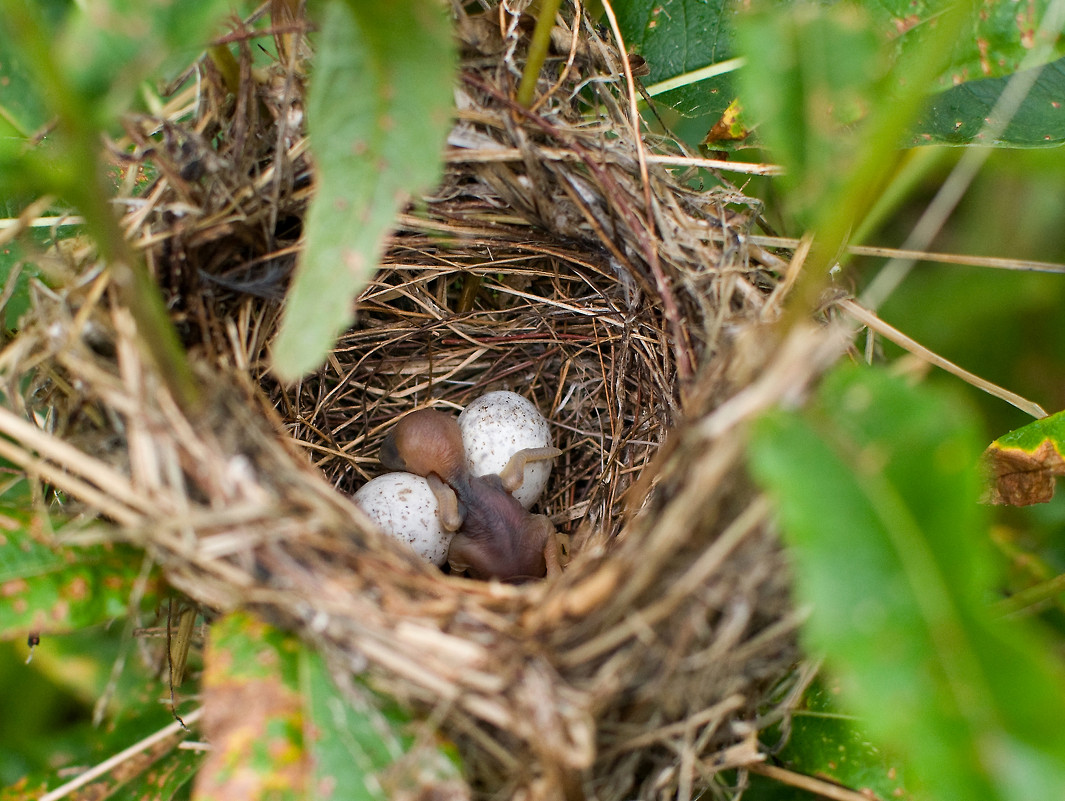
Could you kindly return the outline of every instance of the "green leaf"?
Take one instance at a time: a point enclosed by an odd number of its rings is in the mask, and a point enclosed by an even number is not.
[[[100,546],[89,548],[59,548],[44,543],[34,532],[41,524],[24,508],[0,508],[0,595],[4,600],[4,612],[1,620],[0,638],[24,637],[31,631],[62,632],[107,622],[127,615],[130,594],[140,575],[143,555],[131,548],[122,546]],[[151,605],[158,594],[158,578],[154,577],[145,588],[144,604]]]
[[[1049,441],[1057,450],[1065,452],[1065,411],[1053,414],[1007,433],[995,441],[994,445],[1003,448],[1016,448],[1030,453],[1037,450]]]
[[[1050,0],[1032,0],[1022,6],[1008,2],[985,2],[975,6],[953,46],[948,67],[936,82],[936,88],[944,89],[960,83],[984,78],[1008,75],[1018,70],[1026,59],[1030,59],[1039,25],[1051,4]],[[862,4],[874,15],[883,38],[894,43],[900,58],[919,57],[929,29],[936,24],[940,6],[928,0],[873,0]],[[1046,60],[1065,54],[1060,37],[1055,37]]]
[[[406,731],[410,719],[397,707],[355,683],[346,695],[338,692],[320,656],[306,648],[299,640],[239,612],[213,623],[205,667],[203,727],[214,746],[196,786],[200,798],[227,798],[238,787],[243,797],[253,797],[269,788],[272,798],[363,799],[422,797],[421,790],[439,786],[459,775],[450,757],[433,741],[418,741]]]
[[[381,799],[385,797],[382,787],[374,778],[374,772],[392,762],[402,751],[397,745],[396,738],[387,725],[380,727],[386,736],[381,738],[369,722],[378,711],[370,707],[357,711],[345,700],[338,698],[336,690],[320,657],[306,651],[301,661],[304,695],[307,702],[309,728],[315,753],[312,786],[324,789],[320,797],[329,798],[336,795],[332,788],[344,787],[344,797],[357,801],[364,799]]]
[[[627,48],[644,56],[651,73],[643,82],[649,87],[684,76],[731,58],[732,20],[734,12],[727,0],[624,0],[613,4]],[[721,114],[735,97],[730,74],[703,79],[660,94],[658,101],[687,115]]]
[[[782,527],[793,549],[797,594],[814,609],[805,633],[812,649],[825,653],[846,694],[849,706],[861,714],[870,735],[906,757],[907,768],[932,798],[1029,799],[1057,794],[1065,783],[1065,703],[1060,666],[1048,658],[1040,633],[1015,620],[1006,625],[990,617],[986,604],[995,586],[985,507],[979,506],[978,434],[970,417],[944,398],[876,371],[851,368],[837,371],[826,380],[816,405],[805,414],[777,412],[757,424],[750,447],[752,470],[777,501]]]
[[[442,173],[441,151],[449,131],[455,55],[448,22],[437,0],[398,0],[386,3],[328,0],[318,15],[320,32],[307,106],[308,133],[316,162],[316,194],[305,223],[306,245],[289,294],[283,322],[272,353],[275,369],[283,379],[293,379],[318,365],[353,316],[352,301],[376,269],[386,237],[394,224],[394,217],[413,194],[431,187]]]
[[[856,719],[841,712],[832,692],[819,679],[806,691],[802,707],[793,714],[788,742],[775,756],[785,768],[804,774],[828,779],[841,785],[878,798],[905,801],[913,798],[904,785],[897,764],[867,738]]]
[[[459,777],[453,758],[433,741],[419,743],[407,730],[410,718],[394,704],[385,702],[360,685],[354,685],[348,696],[340,696],[320,655],[304,650],[301,665],[305,699],[307,704],[309,731],[308,739],[314,753],[314,788],[345,788],[332,794],[347,799],[372,799],[376,801],[399,797],[423,797],[419,791],[429,787],[438,787]]]
[[[932,97],[926,110],[914,125],[913,144],[982,144],[1019,147],[1039,147],[1061,145],[1065,140],[1065,59],[1059,59],[1041,68],[1030,90],[1009,122],[998,136],[989,139],[983,130],[986,123],[993,122],[992,111],[1013,77],[992,78],[966,82]]]
[[[984,453],[990,468],[992,483],[989,494],[990,503],[1022,506],[1048,502],[1053,497],[1056,477],[1065,474],[1065,412],[1059,412],[1008,433],[991,444]]]
[[[236,612],[211,624],[203,676],[204,730],[213,747],[197,779],[197,796],[204,799],[242,797],[252,798],[295,799],[304,798],[308,769],[303,736],[304,718],[298,683],[298,661],[299,641],[245,614]]]

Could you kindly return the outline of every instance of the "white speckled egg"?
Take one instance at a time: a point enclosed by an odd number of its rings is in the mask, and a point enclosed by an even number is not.
[[[458,418],[470,472],[477,476],[499,473],[515,453],[523,449],[552,447],[549,427],[544,417],[530,400],[511,391],[494,391],[481,396],[466,407]],[[526,463],[522,485],[513,492],[513,496],[528,510],[545,490],[551,471],[552,459]]]
[[[408,544],[417,554],[440,567],[446,562],[448,550],[453,534],[444,530],[439,520],[437,501],[425,478],[404,472],[394,472],[379,476],[361,487],[353,496],[356,503],[381,529],[399,541]]]

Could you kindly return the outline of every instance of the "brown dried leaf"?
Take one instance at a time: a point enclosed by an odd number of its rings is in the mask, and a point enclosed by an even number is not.
[[[1021,506],[1049,502],[1053,496],[1056,476],[1065,474],[1065,459],[1049,439],[1043,441],[1035,450],[1030,452],[1014,447],[1003,447],[994,442],[983,454],[990,470],[992,482],[985,500],[993,504]]]

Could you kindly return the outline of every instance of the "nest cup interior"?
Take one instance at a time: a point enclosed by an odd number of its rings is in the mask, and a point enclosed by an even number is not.
[[[640,501],[624,504],[627,492],[684,414],[704,412],[726,361],[713,361],[730,329],[758,314],[771,287],[779,260],[753,258],[738,239],[755,221],[757,204],[726,184],[711,193],[691,188],[699,179],[642,163],[627,104],[620,102],[625,82],[618,53],[588,21],[575,20],[566,46],[583,38],[556,82],[560,57],[545,72],[543,102],[534,114],[509,100],[525,44],[516,16],[506,37],[468,45],[457,92],[458,120],[450,138],[448,173],[418,213],[406,213],[377,273],[356,302],[356,319],[321,369],[290,388],[264,381],[291,437],[305,445],[314,462],[339,491],[350,494],[384,470],[377,459],[381,441],[399,416],[424,405],[456,413],[483,393],[504,388],[530,398],[549,421],[554,445],[562,450],[538,507],[571,539],[575,555],[589,543],[608,548]],[[494,10],[478,21],[499,27]]]
[[[276,388],[278,408],[284,410],[292,436],[305,443],[316,464],[340,492],[350,493],[384,469],[377,460],[381,441],[402,414],[426,405],[455,414],[485,392],[505,388],[531,399],[548,420],[554,444],[564,452],[555,461],[550,482],[538,505],[578,547],[590,538],[609,543],[623,523],[619,500],[661,443],[677,405],[675,372],[656,326],[657,314],[640,318],[625,308],[625,291],[618,279],[589,263],[575,263],[530,241],[513,245],[506,259],[470,248],[460,252],[406,242],[398,255],[409,263],[390,266],[378,274],[359,301],[356,327],[344,335],[325,367],[293,388]],[[508,250],[497,243],[484,249]]]

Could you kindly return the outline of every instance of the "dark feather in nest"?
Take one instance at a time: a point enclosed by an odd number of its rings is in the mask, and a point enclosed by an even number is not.
[[[783,554],[769,528],[767,510],[743,471],[742,420],[813,378],[839,351],[810,330],[779,352],[756,334],[781,262],[744,244],[757,207],[728,186],[704,192],[641,154],[642,143],[628,116],[621,55],[587,22],[555,30],[560,54],[545,67],[534,112],[510,102],[526,37],[518,20],[493,12],[477,20],[486,39],[471,42],[457,89],[459,119],[451,135],[446,179],[431,197],[401,218],[380,270],[357,300],[357,319],[319,371],[290,387],[272,380],[266,358],[310,193],[302,126],[303,61],[254,80],[249,68],[234,99],[208,65],[200,113],[190,122],[134,120],[131,135],[159,172],[125,222],[152,265],[211,399],[202,419],[185,420],[141,356],[127,314],[92,280],[43,298],[5,361],[9,382],[30,374],[38,402],[59,407],[57,435],[84,446],[85,464],[50,456],[47,442],[26,445],[46,479],[92,481],[100,456],[85,442],[105,431],[125,444],[116,479],[128,494],[70,491],[154,554],[175,586],[213,610],[250,607],[269,620],[299,631],[339,665],[364,670],[378,687],[419,708],[437,710],[442,729],[460,745],[467,778],[479,793],[539,798],[672,797],[715,784],[720,771],[759,759],[755,733],[787,711],[771,690],[789,679],[797,655]],[[572,560],[562,577],[518,588],[448,577],[383,539],[346,497],[381,468],[375,455],[393,420],[418,405],[455,410],[489,389],[511,388],[533,400],[549,419],[561,456],[541,508],[573,541]],[[88,323],[113,343],[113,357],[84,345]]]

